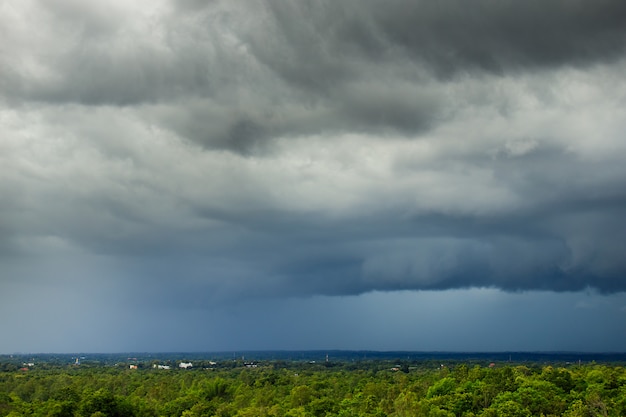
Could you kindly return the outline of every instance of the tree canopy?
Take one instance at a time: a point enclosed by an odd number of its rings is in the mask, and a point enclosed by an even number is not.
[[[279,362],[270,362],[253,367],[240,362],[217,368],[195,367],[191,369],[160,369],[147,364],[131,370],[128,366],[59,366],[40,369],[35,366],[20,370],[7,367],[0,374],[0,417],[33,416],[78,417],[137,417],[160,416],[166,417],[221,416],[308,416],[321,417],[383,416],[402,417],[425,416],[521,416],[626,416],[626,370],[621,366],[593,364],[562,367],[514,365],[482,366],[461,363],[449,366],[426,364],[419,366],[372,361],[367,364],[309,364],[291,365]]]

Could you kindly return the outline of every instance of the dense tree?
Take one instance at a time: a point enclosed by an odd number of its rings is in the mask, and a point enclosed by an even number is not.
[[[60,367],[27,371],[9,370],[0,373],[0,416],[106,417],[255,416],[359,417],[384,416],[400,417],[441,416],[489,417],[502,416],[626,416],[626,372],[623,367],[600,365],[557,367],[514,366],[486,367],[469,365],[446,366],[422,364],[411,366],[408,373],[391,370],[398,366],[381,363],[369,362],[361,366],[353,363],[339,364],[329,367],[313,364],[271,365],[250,368],[226,366],[218,369],[160,370],[147,366],[143,369],[130,370],[126,367]]]

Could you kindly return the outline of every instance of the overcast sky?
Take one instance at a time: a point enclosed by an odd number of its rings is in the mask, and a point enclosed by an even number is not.
[[[513,350],[626,351],[626,2],[619,0],[468,0],[166,1],[0,0],[0,353],[27,352],[194,351],[261,349],[343,349],[484,351]]]

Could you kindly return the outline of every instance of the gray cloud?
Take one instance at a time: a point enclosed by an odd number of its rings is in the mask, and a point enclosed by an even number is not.
[[[597,60],[611,60],[621,57],[624,51],[624,5],[614,1],[572,3],[561,1],[541,2],[537,1],[523,2],[506,1],[495,4],[490,1],[476,1],[469,3],[454,1],[431,1],[407,2],[399,0],[383,4],[376,2],[321,2],[286,5],[271,0],[267,3],[275,29],[271,44],[263,43],[264,38],[253,38],[251,43],[258,57],[293,84],[317,90],[340,83],[364,71],[356,62],[377,63],[386,60],[399,62],[403,57],[412,58],[414,64],[431,68],[438,76],[476,70],[499,73],[513,69],[550,67],[562,65],[586,65]]]
[[[282,4],[260,1],[237,5],[215,2],[129,6],[113,3],[92,8],[70,1],[54,1],[27,10],[44,34],[34,39],[24,22],[6,17],[2,83],[5,99],[91,105],[134,106],[143,104],[156,106],[153,121],[207,147],[245,152],[259,151],[271,138],[323,132],[398,132],[410,136],[442,123],[455,98],[447,95],[447,80],[483,72],[500,75],[573,66],[584,67],[623,58],[625,39],[624,6],[619,2],[501,2],[475,1],[470,4],[425,1],[416,3],[398,1],[384,5],[373,2],[327,2]],[[171,13],[170,7],[180,7],[180,13]]]
[[[132,291],[149,293],[145,304],[206,307],[228,300],[275,296],[352,295],[374,291],[421,290],[490,287],[506,290],[576,291],[590,288],[605,293],[626,291],[624,166],[626,9],[619,1],[544,2],[430,1],[277,3],[273,1],[153,3],[94,5],[62,1],[6,3],[0,18],[0,35],[6,40],[0,48],[0,194],[0,252],[5,268],[3,283],[39,275],[35,280],[58,279],[40,259],[51,259],[64,266],[84,260]],[[27,272],[18,265],[35,263]]]
[[[477,1],[470,4],[453,1],[440,2],[428,1],[411,4],[399,1],[391,5],[379,6],[372,15],[382,33],[392,42],[402,47],[416,59],[426,62],[442,73],[455,73],[473,68],[499,73],[512,69],[523,68],[549,67],[563,65],[586,65],[591,61],[617,59],[624,53],[624,5],[613,1],[571,3],[563,1],[542,2],[538,1],[522,2],[507,1],[496,4],[489,1]]]

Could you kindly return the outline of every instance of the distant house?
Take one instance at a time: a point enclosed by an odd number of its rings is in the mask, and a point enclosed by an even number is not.
[[[129,369],[138,369],[138,366],[135,364],[131,364],[130,366],[129,364]]]
[[[182,361],[179,365],[180,368],[187,369],[192,367],[193,366],[191,362],[187,363],[183,362]]]
[[[165,370],[169,370],[171,366],[167,365],[154,364],[153,367],[153,368]]]

